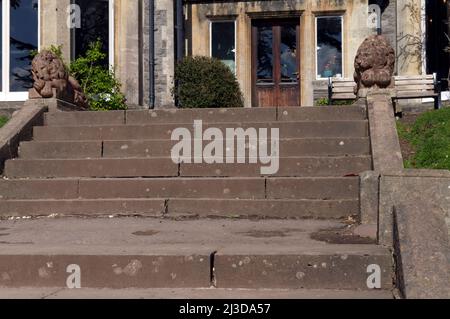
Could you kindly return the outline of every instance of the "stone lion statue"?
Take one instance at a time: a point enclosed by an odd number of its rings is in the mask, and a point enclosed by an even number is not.
[[[394,84],[392,79],[395,63],[395,51],[384,37],[379,35],[375,35],[369,37],[362,43],[357,52],[355,60],[355,70],[354,79],[356,83],[355,92],[357,96],[361,89],[370,88],[390,88]]]
[[[44,50],[36,55],[32,62],[32,69],[33,87],[30,91],[30,98],[50,98],[55,97],[60,98],[74,104],[82,109],[88,109],[88,101],[81,87],[76,79],[69,75],[69,74],[60,58],[54,53],[48,50]]]

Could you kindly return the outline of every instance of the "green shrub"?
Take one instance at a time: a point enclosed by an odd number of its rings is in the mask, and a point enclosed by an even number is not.
[[[410,161],[409,165],[418,168],[445,169],[450,169],[450,108],[446,108],[440,110],[427,112],[420,116],[412,126],[408,127],[404,125],[399,125],[399,136],[407,140],[411,143],[415,150],[414,158]]]
[[[0,116],[0,128],[2,127],[8,122],[8,118],[4,116]]]
[[[125,96],[120,91],[121,85],[115,75],[113,70],[111,70],[102,63],[106,59],[106,54],[101,51],[102,45],[100,40],[90,44],[85,56],[80,56],[71,63],[69,69],[72,76],[78,80],[82,88],[88,99],[91,110],[122,110],[127,108]]]
[[[237,107],[243,107],[243,97],[237,80],[231,69],[219,60],[207,57],[198,56],[194,57],[187,57],[177,65],[174,78],[176,86],[172,90],[172,94],[182,108],[214,108]]]
[[[332,105],[341,105],[339,106],[348,105],[352,105],[354,102],[354,100],[337,100],[339,101],[334,101]],[[315,101],[315,105],[318,106],[328,106],[329,104],[328,98],[320,98]]]
[[[321,99],[317,99],[315,102],[315,105],[318,106],[328,106],[328,99],[326,98],[319,98]]]
[[[80,56],[68,65],[64,60],[62,50],[62,46],[58,46],[52,45],[45,49],[52,52],[62,60],[64,65],[68,71],[70,75],[77,79],[86,94],[91,110],[121,110],[127,108],[125,96],[120,91],[121,84],[116,78],[113,70],[111,70],[103,63],[106,58],[106,54],[101,51],[102,45],[100,40],[90,44],[89,49],[84,56]],[[35,56],[38,51],[34,51],[31,55]]]

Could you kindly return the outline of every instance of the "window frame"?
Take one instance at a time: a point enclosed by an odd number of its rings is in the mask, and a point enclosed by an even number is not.
[[[2,46],[2,66],[1,77],[2,89],[0,92],[0,101],[9,101],[13,102],[17,101],[19,102],[28,100],[29,96],[29,91],[13,92],[10,91],[10,74],[11,62],[10,58],[11,50],[10,40],[11,30],[10,26],[11,22],[11,16],[10,7],[11,3],[10,0],[3,0],[1,6],[2,4],[2,32],[1,36]],[[41,0],[37,0],[38,2],[38,8],[37,12],[38,18],[38,26],[37,30],[38,40],[38,50],[42,49],[41,48]]]
[[[108,2],[108,39],[109,43],[108,54],[109,61],[108,62],[111,69],[113,69],[115,65],[115,0],[107,0]],[[75,29],[73,29],[70,34],[71,40],[70,39],[71,45],[71,59],[73,60],[75,57]],[[76,4],[76,0],[71,0],[71,4]]]
[[[222,19],[210,19],[209,22],[209,55],[212,59],[213,57],[213,50],[212,43],[213,43],[212,39],[213,31],[212,33],[213,27],[213,23],[230,23],[230,22],[234,23],[234,61],[235,63],[234,74],[237,74],[237,70],[238,66],[237,61],[238,52],[237,41],[237,21],[236,19],[228,18],[229,19],[226,18]]]
[[[318,70],[319,69],[318,62],[318,31],[317,26],[318,28],[318,19],[325,18],[340,18],[341,20],[341,38],[342,52],[341,57],[342,73],[340,77],[338,77],[334,76],[333,78],[341,79],[345,78],[345,66],[344,62],[345,58],[345,47],[344,43],[345,39],[344,30],[344,14],[334,14],[330,15],[323,14],[319,15],[316,15],[315,18],[315,79],[318,80],[326,80],[329,78],[319,77]]]

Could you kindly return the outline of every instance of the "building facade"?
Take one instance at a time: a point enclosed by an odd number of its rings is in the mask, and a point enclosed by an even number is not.
[[[244,95],[246,107],[313,105],[315,99],[326,95],[327,77],[352,77],[354,57],[358,47],[367,35],[379,32],[385,35],[395,48],[397,57],[396,72],[400,75],[430,73],[437,72],[440,79],[448,78],[449,58],[444,50],[448,45],[448,2],[443,0],[226,0],[217,1],[194,0],[3,0],[1,6],[2,45],[0,101],[21,101],[27,99],[27,92],[31,84],[30,64],[33,51],[61,44],[64,58],[68,61],[85,52],[89,43],[99,38],[108,57],[108,62],[114,69],[120,80],[129,105],[133,107],[172,107],[174,103],[171,92],[176,61],[184,55],[202,55],[215,57],[227,64],[236,75]],[[381,17],[379,24],[373,22],[373,13]]]

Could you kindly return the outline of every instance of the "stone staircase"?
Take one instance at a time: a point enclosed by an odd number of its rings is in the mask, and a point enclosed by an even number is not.
[[[366,109],[358,107],[311,108],[175,110],[98,112],[58,112],[45,114],[45,126],[34,128],[33,140],[21,143],[18,158],[5,162],[4,179],[0,181],[0,215],[4,220],[0,225],[0,287],[66,287],[66,266],[72,264],[80,265],[83,288],[208,289],[205,298],[220,294],[221,289],[287,289],[290,296],[322,295],[336,297],[392,297],[393,281],[393,266],[391,252],[368,238],[361,238],[351,232],[357,225],[359,213],[359,173],[372,168]],[[261,175],[260,164],[200,164],[174,163],[169,155],[175,142],[170,140],[173,130],[182,126],[192,130],[194,120],[202,120],[204,128],[280,128],[280,150],[279,171],[274,175]],[[381,289],[371,290],[367,287],[367,267],[373,264],[381,267]]]

